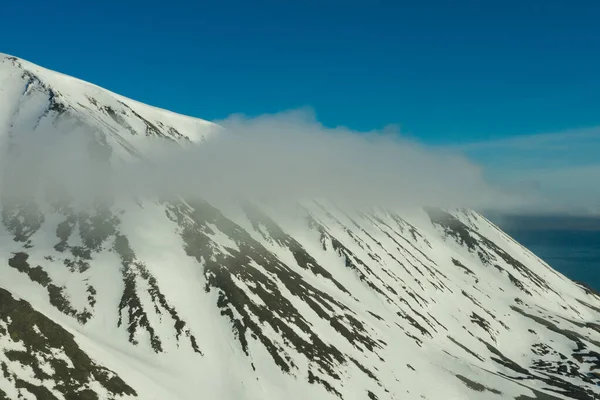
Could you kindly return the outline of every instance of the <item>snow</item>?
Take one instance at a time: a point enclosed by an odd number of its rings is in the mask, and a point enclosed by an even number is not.
[[[187,252],[182,225],[175,220],[169,204],[153,198],[117,200],[112,209],[119,220],[117,228],[135,255],[135,294],[164,350],[153,352],[147,329],[135,329],[136,346],[129,339],[127,309],[123,310],[123,325],[118,325],[120,304],[126,290],[121,257],[115,252],[115,235],[92,252],[88,271],[73,274],[63,263],[72,253],[57,250],[57,227],[66,217],[43,202],[44,221],[26,243],[16,241],[7,227],[0,227],[0,286],[25,301],[73,334],[77,343],[94,361],[116,373],[144,399],[336,399],[337,395],[318,382],[309,384],[309,373],[326,382],[345,399],[365,399],[369,390],[380,399],[494,399],[533,395],[529,387],[544,392],[549,385],[537,379],[517,381],[504,377],[518,374],[494,361],[486,343],[539,377],[533,366],[534,361],[560,362],[555,353],[537,357],[531,350],[534,344],[545,343],[587,372],[600,361],[589,355],[576,362],[574,340],[516,312],[512,306],[553,323],[560,329],[577,333],[590,351],[599,352],[600,332],[592,326],[600,317],[600,300],[562,276],[478,214],[453,211],[453,215],[467,227],[471,238],[485,237],[547,283],[551,290],[539,286],[493,250],[482,245],[502,270],[482,262],[479,255],[442,230],[422,209],[372,210],[343,209],[323,201],[304,201],[301,212],[293,205],[256,204],[260,209],[331,277],[301,267],[292,249],[280,238],[271,236],[265,224],[253,225],[243,209],[233,202],[212,201],[225,218],[251,239],[228,234],[228,228],[210,220],[202,225],[186,213],[182,219],[202,233],[212,252],[197,259]],[[46,140],[50,146],[59,134],[85,135],[103,132],[114,153],[110,162],[118,162],[163,146],[165,139],[147,133],[147,120],[168,136],[170,127],[197,143],[220,130],[217,125],[142,104],[82,81],[0,54],[0,163],[11,141]],[[285,322],[298,340],[311,344],[318,339],[344,359],[335,366],[337,379],[321,369],[318,358],[309,359],[261,315],[250,312],[252,304],[271,312],[259,294],[261,290],[281,296],[308,326],[313,337],[286,315],[274,315]],[[20,251],[28,253],[31,267],[40,265],[56,285],[63,288],[76,311],[92,308],[92,317],[85,324],[55,308],[46,289],[8,264],[8,260]],[[299,276],[299,284],[328,318],[324,318],[261,255],[241,254],[250,243]],[[0,320],[0,358],[15,375],[34,380],[31,369],[5,359],[1,352],[23,346],[2,334],[11,320]],[[262,280],[253,280],[232,271],[208,269],[210,258],[240,262],[236,267],[257,270]],[[263,334],[294,365],[288,373],[283,372],[257,334]],[[70,109],[60,116],[48,111],[51,88]],[[247,296],[250,302],[241,309],[219,306],[225,289],[228,301]],[[559,377],[598,395],[598,388],[575,377]],[[71,247],[85,245],[77,225],[66,242]],[[377,344],[372,351],[358,339],[349,339],[343,332],[363,335]],[[247,355],[243,348],[232,319],[246,329]],[[0,379],[0,387],[11,399],[20,396],[12,385]],[[492,390],[475,391],[455,375],[465,377]],[[140,266],[153,278],[167,305],[161,303]],[[187,329],[178,339],[172,309]],[[103,399],[111,395],[96,381],[89,385]],[[209,284],[229,277],[233,287],[218,288]],[[88,285],[96,289],[95,306],[88,305]],[[474,313],[487,321],[489,329],[472,322]],[[194,335],[201,354],[193,350],[187,334]],[[508,272],[524,285],[520,289],[509,279]],[[63,353],[53,352],[53,356],[70,363]],[[323,231],[306,222],[309,215]],[[472,274],[454,264],[453,258],[465,266]],[[378,380],[373,379],[361,369],[366,367]],[[260,332],[251,331],[251,322],[260,327]],[[113,108],[117,119],[105,110]],[[334,249],[334,241],[345,249]],[[31,82],[24,72],[36,77]]]

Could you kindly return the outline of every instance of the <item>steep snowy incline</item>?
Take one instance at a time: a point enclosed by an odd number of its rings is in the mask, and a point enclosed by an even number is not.
[[[123,146],[128,152],[140,151],[150,138],[155,137],[173,140],[199,142],[220,128],[207,121],[189,117],[163,110],[131,100],[86,82],[59,73],[42,68],[23,60],[0,54],[0,124],[3,134],[11,133],[17,136],[19,128],[25,134],[31,134],[33,130],[46,134],[50,124],[65,123],[64,117],[73,118],[106,136],[109,143],[119,152]]]
[[[0,398],[17,399],[53,398],[60,399],[354,399],[596,399],[600,397],[600,295],[563,277],[476,212],[470,210],[349,208],[320,199],[293,204],[153,197],[104,199],[83,210],[69,198],[39,185],[27,202],[11,195],[13,187],[21,193],[20,167],[11,156],[29,149],[30,140],[48,142],[47,150],[64,135],[80,138],[88,144],[85,156],[107,166],[121,159],[147,157],[147,150],[171,143],[194,146],[220,129],[210,123],[145,106],[91,85],[41,68],[14,57],[0,58],[0,150],[3,164],[0,243]]]

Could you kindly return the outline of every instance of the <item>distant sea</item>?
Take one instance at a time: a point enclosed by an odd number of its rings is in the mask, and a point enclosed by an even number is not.
[[[507,233],[520,243],[546,262],[555,269],[571,279],[582,282],[600,292],[600,218],[566,217],[520,217],[512,216],[498,219],[490,218],[496,223]]]

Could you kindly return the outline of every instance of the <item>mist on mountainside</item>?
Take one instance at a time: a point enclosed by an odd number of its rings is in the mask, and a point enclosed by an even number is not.
[[[482,169],[458,153],[426,146],[404,138],[398,130],[393,128],[370,132],[358,132],[343,128],[329,129],[320,124],[310,110],[297,110],[252,118],[236,115],[217,123],[223,128],[200,143],[185,143],[154,138],[143,154],[124,160],[112,156],[95,134],[85,127],[66,120],[59,134],[53,132],[2,139],[11,143],[3,147],[8,154],[4,157],[2,192],[11,196],[37,196],[40,188],[64,191],[72,198],[87,201],[94,199],[126,195],[205,197],[233,196],[291,201],[307,198],[321,198],[353,205],[402,207],[420,205],[448,207],[490,208],[503,210],[527,204],[531,199],[519,193],[505,191],[486,182]]]

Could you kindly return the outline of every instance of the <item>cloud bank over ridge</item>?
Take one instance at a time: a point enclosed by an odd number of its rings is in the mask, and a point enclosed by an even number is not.
[[[89,198],[97,196],[146,195],[199,197],[238,196],[253,198],[270,198],[288,201],[310,198],[320,198],[355,205],[399,207],[421,205],[505,210],[523,206],[531,200],[518,191],[507,191],[489,184],[484,177],[482,168],[456,152],[429,147],[406,139],[394,128],[371,132],[358,132],[343,128],[329,129],[320,124],[310,110],[303,109],[251,118],[237,114],[217,123],[225,129],[199,144],[183,146],[152,137],[153,145],[146,147],[143,160],[123,162],[112,160],[110,167],[89,156],[89,139],[79,127],[52,139],[51,143],[41,140],[20,140],[20,150],[7,165],[13,174],[11,192],[16,193],[15,186],[30,187],[31,182],[52,187],[68,188],[69,195]]]

